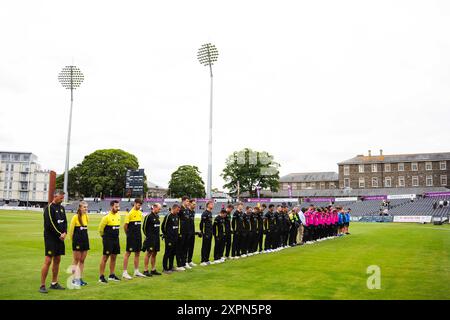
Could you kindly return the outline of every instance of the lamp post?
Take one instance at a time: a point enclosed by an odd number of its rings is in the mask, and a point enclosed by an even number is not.
[[[64,179],[64,202],[67,203],[68,201],[68,181],[69,161],[70,149],[71,127],[72,118],[73,100],[73,90],[80,86],[84,79],[84,76],[79,68],[75,66],[65,66],[58,75],[58,79],[61,84],[64,88],[69,89],[71,93],[69,121],[67,141],[66,154],[65,170]]]
[[[210,106],[209,129],[209,133],[208,156],[208,165],[207,188],[207,197],[211,200],[212,178],[212,131],[213,109],[213,78],[212,65],[217,61],[218,55],[218,51],[214,44],[207,43],[202,45],[198,51],[197,57],[200,63],[201,64],[209,67],[210,71]]]

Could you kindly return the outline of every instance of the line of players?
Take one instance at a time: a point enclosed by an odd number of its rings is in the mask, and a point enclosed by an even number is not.
[[[127,273],[129,257],[134,253],[134,277],[148,277],[162,275],[156,269],[156,256],[160,249],[160,239],[165,240],[165,250],[163,258],[163,272],[169,274],[175,271],[184,271],[197,265],[192,261],[196,236],[202,238],[201,259],[201,266],[222,263],[229,259],[239,259],[257,254],[274,252],[293,246],[307,244],[347,234],[351,214],[340,207],[316,208],[312,205],[301,210],[298,206],[289,211],[285,203],[276,207],[272,204],[252,207],[238,203],[236,208],[230,204],[213,219],[212,211],[214,207],[214,201],[206,202],[206,210],[201,214],[200,231],[195,232],[195,215],[196,201],[183,196],[181,205],[175,204],[171,207],[161,224],[159,214],[162,206],[158,203],[153,204],[150,214],[144,216],[141,210],[142,200],[135,199],[133,208],[126,214],[123,228],[126,235],[126,250],[124,255],[122,279],[132,280],[132,276]],[[51,289],[64,289],[57,281],[60,257],[65,254],[64,240],[67,234],[72,241],[73,259],[73,286],[80,287],[88,284],[82,279],[84,263],[89,249],[87,203],[82,201],[67,230],[67,223],[64,208],[61,204],[64,193],[57,191],[53,201],[44,210],[44,234],[46,259],[41,274],[41,283],[40,292],[47,293],[45,282],[50,265],[53,261],[53,275]],[[120,252],[119,234],[121,222],[119,201],[111,201],[111,211],[101,219],[98,230],[102,238],[103,252],[99,268],[99,283],[122,280],[115,275],[117,256]],[[140,251],[145,251],[143,274],[139,271]],[[108,259],[110,271],[108,278],[105,277],[105,270]],[[214,238],[213,261],[210,261],[212,242]],[[175,259],[178,267],[173,267]],[[142,232],[146,238],[142,240]]]

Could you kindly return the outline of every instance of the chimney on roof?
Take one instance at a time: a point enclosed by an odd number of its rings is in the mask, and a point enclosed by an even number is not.
[[[371,150],[368,150],[368,156],[371,157]]]
[[[380,149],[380,156],[384,155],[383,154],[383,149]]]

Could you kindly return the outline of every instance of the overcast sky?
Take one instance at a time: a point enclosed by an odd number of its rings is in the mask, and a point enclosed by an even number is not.
[[[166,187],[171,173],[181,164],[199,165],[206,183],[207,163],[209,96],[209,71],[196,60],[197,49],[205,42],[213,42],[219,50],[219,61],[214,67],[214,104],[213,187],[223,188],[220,176],[226,157],[234,151],[247,147],[270,152],[281,165],[281,173],[316,171],[337,171],[337,162],[371,150],[376,155],[382,149],[387,153],[450,152],[450,1],[335,1],[211,1],[35,1],[1,0],[0,8],[0,150],[34,152],[43,167],[60,173],[64,171],[70,93],[58,83],[57,76],[62,67],[75,63],[85,75],[85,81],[75,93],[70,167],[82,161],[84,156],[98,149],[119,148],[136,155],[151,181]]]

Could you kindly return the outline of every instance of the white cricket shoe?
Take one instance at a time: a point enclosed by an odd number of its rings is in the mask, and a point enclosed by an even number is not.
[[[134,273],[134,276],[137,277],[147,277],[143,274],[138,270],[137,269]]]
[[[200,266],[207,266],[208,264],[204,262],[200,263]]]
[[[247,254],[244,254],[240,257],[245,258],[247,257]]]
[[[127,271],[124,271],[122,275],[122,278],[127,280],[131,280],[132,278],[128,273]]]
[[[178,267],[177,266],[176,271],[184,271],[187,270],[183,267]]]
[[[192,262],[191,262],[188,264],[192,267],[194,267],[198,265]]]
[[[192,268],[187,262],[185,265],[186,270],[187,269],[192,269]]]

